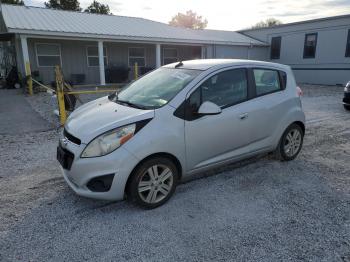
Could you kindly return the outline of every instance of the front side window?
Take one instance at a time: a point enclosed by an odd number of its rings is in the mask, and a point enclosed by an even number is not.
[[[52,67],[57,65],[61,65],[61,58],[60,45],[58,44],[51,44],[37,43],[36,46],[37,62],[39,67]]]
[[[202,72],[197,70],[174,68],[160,68],[147,74],[123,89],[118,95],[118,100],[130,103],[143,108],[150,109],[158,108],[166,104],[174,97],[189,83],[198,75]]]
[[[305,36],[304,49],[304,53],[303,57],[306,58],[315,58],[317,42],[317,33],[314,33],[310,34],[306,34]]]
[[[348,31],[347,41],[346,48],[346,52],[345,57],[350,57],[350,28]]]
[[[215,75],[206,80],[195,92],[191,94],[189,101],[189,105],[193,113],[194,112],[198,111],[199,107],[203,102],[210,101],[223,108],[242,102],[247,100],[248,89],[248,85],[246,69],[235,69],[222,72]]]
[[[132,47],[134,48],[129,48],[129,67],[133,67],[135,64],[136,62],[139,67],[144,67],[146,63],[145,62],[145,49],[141,47]]]
[[[256,90],[256,95],[259,96],[279,91],[282,89],[280,83],[279,76],[279,72],[274,70],[266,69],[253,69],[253,73],[255,82]]]
[[[97,67],[99,66],[99,62],[98,47],[96,46],[88,46],[87,49],[87,62],[89,67]],[[106,67],[107,63],[107,48],[105,47],[103,47],[104,64]]]
[[[178,61],[178,54],[177,49],[173,48],[164,48],[163,51],[163,63],[164,65],[176,62]]]
[[[280,59],[281,42],[281,37],[272,37],[271,42],[271,49],[270,58],[273,59]]]

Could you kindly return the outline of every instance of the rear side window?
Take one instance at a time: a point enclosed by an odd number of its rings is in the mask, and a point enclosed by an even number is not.
[[[282,82],[282,89],[285,89],[287,85],[287,74],[285,72],[281,71],[279,72],[280,74],[280,79]]]
[[[275,70],[263,69],[253,69],[253,73],[255,81],[256,89],[256,95],[259,96],[266,94],[272,93],[278,91],[282,89],[280,82],[279,76],[279,72]]]

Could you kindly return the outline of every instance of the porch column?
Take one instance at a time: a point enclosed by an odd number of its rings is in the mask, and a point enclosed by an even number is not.
[[[201,59],[205,59],[205,50],[206,52],[205,48],[207,48],[205,46],[201,46]]]
[[[26,64],[30,62],[29,59],[28,46],[27,42],[27,38],[28,37],[20,35],[22,36],[20,36],[21,42],[21,46],[23,58],[23,64],[25,71],[26,75],[30,75],[31,72],[27,72]]]
[[[162,67],[161,66],[161,46],[160,44],[156,44],[156,68]]]
[[[100,83],[101,85],[105,85],[106,84],[105,79],[105,69],[104,62],[103,45],[103,41],[98,41],[98,51],[99,63],[100,79]]]

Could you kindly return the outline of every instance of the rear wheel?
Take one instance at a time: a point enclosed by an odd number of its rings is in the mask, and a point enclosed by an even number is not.
[[[304,134],[303,131],[300,126],[296,124],[291,124],[285,131],[282,136],[278,147],[276,150],[276,154],[279,159],[283,161],[289,161],[294,159],[299,153],[302,147]]]
[[[345,109],[350,111],[350,105],[345,105],[344,103],[344,107]]]
[[[129,194],[132,200],[137,204],[142,207],[150,209],[155,208],[163,204],[171,197],[174,192],[178,182],[178,172],[177,168],[174,163],[170,160],[166,158],[160,157],[155,157],[157,158],[150,159],[141,164],[135,171],[132,176],[131,181],[129,185]]]

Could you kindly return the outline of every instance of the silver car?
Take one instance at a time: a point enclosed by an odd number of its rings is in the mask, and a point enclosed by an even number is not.
[[[57,150],[57,158],[61,164],[64,178],[68,184],[77,194],[87,197],[109,200],[122,200],[125,196],[144,208],[154,208],[163,204],[172,196],[178,183],[184,178],[215,167],[263,153],[274,152],[280,160],[293,160],[301,150],[305,128],[305,116],[302,110],[300,94],[290,67],[273,63],[244,60],[215,60],[186,61],[167,65],[151,72],[129,85],[118,93],[92,101],[80,107],[70,115],[65,125]]]

